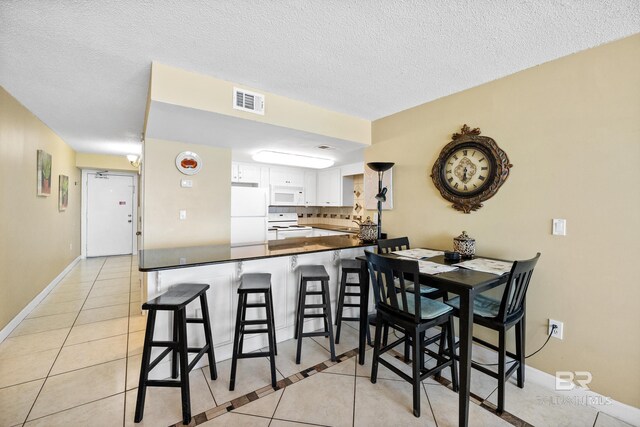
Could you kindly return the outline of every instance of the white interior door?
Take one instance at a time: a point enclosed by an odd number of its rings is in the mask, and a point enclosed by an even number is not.
[[[87,237],[86,241],[87,247],[86,253],[87,257],[129,254],[133,253],[134,207],[134,187],[133,176],[129,176],[93,173],[89,173],[87,177]]]

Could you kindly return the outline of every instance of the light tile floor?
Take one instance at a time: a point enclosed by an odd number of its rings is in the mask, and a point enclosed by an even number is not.
[[[89,426],[132,426],[145,323],[145,317],[140,315],[139,275],[135,255],[81,260],[0,346],[0,426]],[[301,365],[295,365],[295,340],[279,343],[277,356],[278,386],[275,391],[270,385],[268,358],[239,360],[236,391],[228,391],[229,361],[218,361],[219,379],[210,381],[207,368],[191,371],[192,425],[217,426],[258,426],[285,427],[301,425],[362,426],[455,426],[457,422],[457,394],[444,385],[450,377],[446,370],[442,383],[429,378],[423,382],[420,419],[412,416],[411,386],[381,366],[377,383],[373,385],[369,379],[372,351],[367,352],[367,363],[362,366],[356,363],[357,331],[354,323],[345,323],[336,353],[342,356],[336,365],[329,361],[327,338],[305,338]],[[494,379],[474,371],[471,386],[475,398],[470,407],[470,424],[476,426],[526,425],[547,426],[625,426],[629,425],[589,406],[551,405],[553,393],[529,381],[523,390],[510,383],[507,389],[507,415],[500,418],[493,411],[497,385]],[[148,388],[143,426],[168,426],[181,422],[180,393],[178,389]],[[491,361],[491,354],[478,347],[473,356],[482,361]],[[392,362],[409,373],[409,367],[398,357]]]

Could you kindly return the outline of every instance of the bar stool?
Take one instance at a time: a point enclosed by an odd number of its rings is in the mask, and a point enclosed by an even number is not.
[[[189,379],[189,373],[204,354],[208,354],[210,373],[212,380],[218,379],[211,335],[211,329],[206,294],[209,284],[178,284],[165,293],[143,304],[142,309],[148,310],[148,314],[138,388],[134,422],[138,423],[142,420],[147,387],[181,387],[183,423],[189,425],[191,418]],[[154,341],[153,336],[157,311],[173,311],[173,336],[171,341]],[[200,323],[204,325],[205,345],[201,348],[188,347],[186,323]],[[148,380],[149,373],[168,353],[172,353],[171,370],[171,380]],[[196,298],[200,299],[202,318],[186,318],[186,306]],[[157,358],[150,362],[152,347],[166,347]],[[188,353],[197,353],[191,363],[188,362]],[[178,361],[180,366],[180,378],[178,381]]]
[[[342,321],[358,321],[360,317],[344,317],[343,314],[344,307],[360,307],[360,303],[344,303],[345,296],[352,297],[360,297],[360,282],[359,277],[361,268],[360,266],[360,262],[354,259],[344,259],[340,261],[341,271],[341,279],[339,289],[337,305],[336,320],[335,325],[337,326],[335,338],[335,344],[339,343]],[[348,274],[354,274],[358,275],[358,282],[348,282]],[[347,287],[354,287],[358,288],[358,292],[347,292]],[[370,343],[370,335],[368,332],[367,337]]]
[[[294,338],[298,339],[296,357],[296,364],[300,364],[300,360],[302,344],[302,338],[306,337],[321,336],[329,338],[330,348],[331,360],[335,362],[335,351],[332,320],[331,319],[331,309],[329,289],[329,276],[323,265],[308,265],[299,267],[300,275],[300,285]],[[323,318],[324,322],[324,332],[303,332],[304,326],[304,320],[308,318]],[[306,304],[306,297],[310,295],[322,295],[322,304]],[[318,291],[307,291],[308,282],[320,282],[321,289]],[[305,309],[317,309],[322,308],[322,314],[306,314]]]
[[[235,387],[235,383],[237,363],[237,359],[263,357],[268,356],[270,360],[272,388],[276,386],[276,378],[275,357],[277,354],[277,348],[275,336],[275,325],[272,296],[271,291],[271,274],[265,273],[243,274],[238,291],[239,296],[235,329],[229,390],[233,391]],[[245,334],[260,334],[263,333],[268,334],[269,352],[263,352],[243,353],[243,343]],[[246,320],[246,314],[247,308],[265,308],[266,314],[266,319],[250,320]],[[265,303],[248,303],[248,294],[263,294]],[[254,329],[246,329],[246,325],[264,325],[266,328]]]

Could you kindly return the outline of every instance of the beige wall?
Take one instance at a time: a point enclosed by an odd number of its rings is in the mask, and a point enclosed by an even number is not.
[[[143,186],[143,249],[229,243],[230,237],[231,150],[227,149],[147,138],[144,145]],[[194,151],[201,157],[203,165],[201,170],[197,175],[187,176],[179,172],[175,165],[176,156],[183,151]],[[193,181],[193,188],[184,188],[180,186],[181,179],[189,179]],[[179,220],[179,212],[182,208],[187,210],[187,220]]]
[[[325,109],[278,95],[200,74],[191,72],[154,62],[152,68],[151,100],[203,110],[313,133],[360,143],[370,145],[371,141],[371,121]],[[238,110],[232,108],[233,87],[238,87],[251,91],[265,94],[265,115],[259,115]]]
[[[90,169],[116,171],[138,171],[138,168],[132,166],[125,156],[110,155],[86,153],[76,153],[76,166],[81,169]]]
[[[72,261],[80,254],[80,172],[75,165],[75,153],[60,138],[0,86],[0,200],[0,300],[0,330],[4,327]],[[37,197],[36,162],[38,149],[42,149],[52,155],[52,180],[51,195],[47,197]],[[62,213],[58,209],[58,178],[60,174],[69,176],[69,190],[68,209]]]
[[[383,214],[383,229],[392,236],[409,235],[414,246],[452,247],[452,238],[464,230],[477,239],[477,251],[482,255],[510,258],[526,258],[543,252],[528,295],[527,354],[538,348],[546,338],[548,317],[564,322],[564,341],[551,340],[545,349],[527,363],[553,375],[557,370],[590,371],[593,375],[591,389],[625,403],[640,407],[640,283],[634,265],[640,256],[640,34],[635,36],[551,62],[522,72],[373,122],[373,145],[366,152],[366,161],[394,161],[394,209]],[[479,128],[504,148],[514,166],[505,185],[480,211],[466,215],[453,210],[437,191],[428,175],[441,149],[464,124]],[[551,218],[567,218],[567,237],[551,236]]]

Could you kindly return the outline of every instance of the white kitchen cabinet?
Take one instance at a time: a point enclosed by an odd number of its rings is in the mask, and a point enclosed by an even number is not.
[[[358,162],[356,163],[349,164],[341,166],[341,172],[342,176],[348,176],[364,174],[364,163],[362,162]]]
[[[260,184],[261,180],[261,170],[260,166],[248,164],[232,162],[232,174],[231,181],[238,183],[253,183]]]
[[[305,206],[317,206],[317,171],[304,171],[304,186]]]
[[[305,182],[305,178],[303,170],[301,169],[273,167],[274,168],[270,168],[270,186],[284,186],[303,187]]]
[[[319,171],[317,177],[317,206],[342,206],[342,178],[340,168],[335,168],[333,169],[327,169]]]

